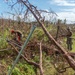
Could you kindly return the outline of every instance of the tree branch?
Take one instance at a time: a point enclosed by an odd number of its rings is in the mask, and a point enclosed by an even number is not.
[[[31,8],[32,7],[28,7],[30,6],[22,0],[20,0],[31,12],[34,16],[38,22],[41,26],[47,36],[48,36],[49,40],[53,41],[53,42],[58,48],[58,50],[60,50],[62,54],[65,54],[64,58],[68,61],[69,65],[75,70],[75,63],[74,59],[70,56],[62,46],[57,42],[47,30],[44,25],[39,19]]]
[[[39,62],[40,66],[40,75],[44,75],[43,71],[42,62],[42,43],[40,41],[40,64]]]
[[[38,68],[39,68],[39,64],[36,63],[29,60],[22,54],[21,55],[25,60],[25,61],[31,65],[33,65],[37,67]],[[14,45],[9,42],[9,43],[14,49],[18,54],[19,52],[15,46],[14,48]]]

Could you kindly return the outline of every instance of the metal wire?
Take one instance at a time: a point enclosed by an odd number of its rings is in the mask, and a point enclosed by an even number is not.
[[[28,42],[32,35],[34,30],[35,30],[35,26],[33,24],[33,27],[32,27],[30,32],[26,40],[19,53],[17,57],[16,58],[16,59],[13,64],[11,69],[9,69],[8,74],[9,75],[13,74],[12,73],[12,69],[13,70],[20,57],[21,55],[21,54],[25,48]]]

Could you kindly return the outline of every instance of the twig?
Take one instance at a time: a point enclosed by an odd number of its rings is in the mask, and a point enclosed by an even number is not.
[[[20,0],[31,12],[38,22],[41,26],[47,36],[48,36],[49,40],[53,41],[54,45],[56,45],[59,50],[60,50],[62,54],[65,54],[64,58],[68,61],[69,64],[72,68],[73,69],[75,70],[75,62],[73,58],[67,53],[69,52],[65,52],[67,51],[57,42],[47,30],[44,25],[39,19],[35,13],[34,12],[32,8],[31,10],[31,7],[26,3],[22,0]]]
[[[43,71],[42,62],[42,45],[40,41],[40,75],[44,75]]]
[[[28,63],[31,65],[33,65],[37,67],[39,67],[39,64],[36,63],[29,60],[22,54],[21,55],[26,61]],[[11,43],[9,41],[9,43],[14,49],[18,54],[19,52],[15,46]]]

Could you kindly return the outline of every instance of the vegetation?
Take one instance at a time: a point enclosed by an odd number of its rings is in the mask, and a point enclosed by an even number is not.
[[[66,54],[61,53],[59,49],[61,49],[56,46],[52,40],[53,39],[48,39],[48,38],[44,32],[40,25],[37,25],[39,23],[35,22],[30,22],[20,21],[21,19],[19,15],[17,16],[17,20],[14,21],[14,19],[12,20],[4,19],[0,19],[0,49],[0,75],[7,75],[9,70],[11,69],[13,62],[16,58],[21,48],[21,47],[25,41],[27,37],[30,32],[30,30],[32,26],[32,25],[36,25],[36,29],[35,30],[29,42],[23,52],[18,62],[12,72],[12,75],[75,75],[75,71],[71,68],[69,64],[65,59],[64,57]],[[60,45],[64,48],[67,53],[74,53],[75,51],[75,40],[74,42],[75,35],[74,31],[75,26],[69,25],[66,24],[66,18],[63,23],[62,20],[59,19],[56,24],[51,22],[51,24],[49,21],[45,21],[41,20],[40,22],[43,22],[45,27],[47,28],[47,30]],[[9,40],[13,41],[10,32],[11,29],[19,30],[23,33],[23,37],[22,38],[21,43],[19,43],[15,41],[14,43],[17,43],[15,44],[9,44],[11,43],[13,42],[8,43],[10,42],[7,41]],[[67,28],[68,26],[72,28],[73,29],[71,29],[73,33],[72,38],[73,38],[72,44],[73,42],[72,46],[72,50],[71,51],[67,49],[66,37],[63,37],[63,35],[67,35]],[[36,7],[35,7],[28,2],[29,6],[31,6],[31,10],[34,10],[34,14],[38,16],[40,18],[39,12],[37,13],[35,13],[39,10],[36,11]],[[72,56],[69,54],[74,60],[75,58],[75,54]],[[26,13],[29,12],[29,9],[28,9]],[[26,16],[28,16],[27,13]],[[58,29],[59,26],[59,31]]]
[[[0,71],[0,75],[6,74],[4,75],[6,75],[8,71],[11,67],[11,65],[15,59],[17,55],[15,51],[15,54],[12,48],[13,47],[10,47],[11,49],[12,50],[2,51],[0,53],[0,59],[3,59],[1,60],[0,61],[1,62],[0,65],[1,63],[0,69],[1,67]],[[22,58],[20,58],[19,62],[17,64],[12,73],[12,75],[36,75],[36,73],[39,75],[39,71],[35,66],[31,65],[30,65]],[[47,75],[61,75],[61,74],[60,72],[59,74],[51,63],[53,59],[53,58],[50,57],[50,55],[46,55],[45,51],[44,53],[43,51],[43,64],[44,74]],[[8,48],[10,45],[8,44],[6,40],[8,36],[10,39],[11,37],[11,35],[9,31],[11,27],[11,25],[9,29],[8,30],[8,26],[7,26],[1,30],[0,37],[0,50]],[[41,28],[42,27],[37,27],[35,30],[33,35],[30,41],[33,41],[31,40],[35,41],[35,40],[39,42],[43,39],[43,43],[46,43],[49,47],[48,43],[49,44],[48,38],[46,36]],[[62,74],[67,75],[73,75],[75,72],[70,68],[68,69],[63,73]],[[24,30],[22,30],[23,33],[28,32],[26,35],[25,33],[22,41],[24,41],[29,32],[30,28],[28,25],[28,28],[26,24],[25,26],[29,29],[28,31]],[[38,63],[39,61],[39,55],[37,54],[32,60]],[[52,25],[49,25],[47,28],[49,32],[52,32],[54,28],[54,25],[52,28]],[[72,52],[74,52],[75,47],[74,46],[75,42],[73,40],[73,47]],[[65,41],[63,37],[62,43],[64,40]],[[50,33],[53,35],[54,35],[54,33]],[[56,33],[56,29],[55,27],[55,31]],[[64,45],[66,42],[63,43]],[[37,50],[39,51],[38,47]],[[67,47],[65,45],[63,46]],[[74,34],[73,37],[74,39]],[[20,31],[20,28],[19,29]]]

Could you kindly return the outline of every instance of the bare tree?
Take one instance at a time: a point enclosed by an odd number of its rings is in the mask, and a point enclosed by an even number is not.
[[[53,42],[58,48],[61,52],[61,53],[65,55],[64,57],[68,62],[71,67],[75,70],[75,62],[73,58],[67,53],[69,52],[66,52],[64,48],[57,42],[47,30],[44,25],[39,19],[39,18],[35,12],[33,11],[36,10],[33,6],[31,8],[31,5],[28,0],[25,1],[21,0],[20,0],[31,12],[34,16],[38,22],[41,26],[47,36],[48,36],[49,40],[53,41]],[[38,12],[38,11],[37,10],[37,12]]]
[[[39,24],[42,28],[46,35],[48,36],[49,40],[53,42],[53,43],[58,49],[63,55],[64,53],[64,57],[68,62],[71,67],[71,68],[75,70],[75,61],[74,60],[63,47],[57,42],[47,30],[44,25],[44,22],[42,22],[43,18],[40,14],[40,13],[37,8],[38,7],[33,6],[28,0],[17,0],[17,3],[21,3],[25,5],[26,8],[27,6],[27,8],[33,15]],[[14,5],[14,4],[13,3],[13,5]]]

